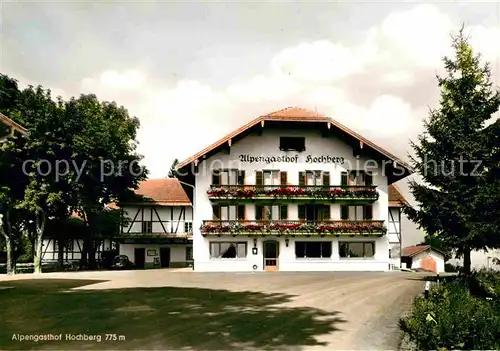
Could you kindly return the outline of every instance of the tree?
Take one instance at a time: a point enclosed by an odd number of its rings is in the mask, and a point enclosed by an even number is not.
[[[130,116],[127,110],[123,107],[119,107],[114,103],[100,102],[95,95],[82,95],[78,98],[73,98],[64,104],[62,123],[68,126],[68,133],[73,136],[69,142],[72,147],[71,161],[83,170],[80,174],[74,169],[70,171],[72,178],[77,180],[70,185],[77,200],[71,208],[79,213],[89,228],[89,235],[84,238],[82,264],[89,268],[96,268],[95,260],[96,244],[102,235],[105,226],[101,220],[106,205],[110,203],[120,203],[122,199],[130,197],[138,186],[139,182],[147,177],[147,170],[139,164],[143,157],[136,153],[136,134],[139,123],[138,119]]]
[[[168,175],[169,178],[178,178],[178,174],[177,167],[179,163],[178,159],[174,159],[174,160],[171,165],[170,168]]]
[[[410,188],[419,206],[415,208],[405,205],[403,211],[432,237],[437,237],[447,247],[454,249],[458,255],[464,258],[464,273],[469,273],[471,267],[470,256],[471,250],[483,250],[500,246],[498,219],[498,196],[492,198],[490,192],[496,189],[498,195],[498,173],[495,169],[494,160],[498,155],[498,129],[485,127],[487,123],[498,110],[500,105],[500,92],[492,86],[490,69],[488,64],[481,65],[480,56],[474,54],[462,29],[458,36],[453,38],[452,45],[455,52],[455,58],[445,57],[443,61],[447,72],[447,77],[437,77],[441,91],[440,108],[431,110],[429,118],[424,122],[426,130],[418,139],[417,143],[412,143],[416,156],[411,158],[415,169],[422,177],[425,183],[410,182]],[[486,203],[480,202],[486,198],[490,199]],[[496,152],[492,152],[492,146],[496,148]]]

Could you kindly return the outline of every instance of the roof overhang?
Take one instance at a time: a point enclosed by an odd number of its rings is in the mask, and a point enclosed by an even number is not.
[[[413,173],[412,167],[402,160],[357,133],[331,118],[322,116],[308,116],[300,117],[280,116],[275,113],[271,113],[273,114],[261,116],[255,119],[192,156],[180,163],[177,167],[180,173],[187,173],[182,171],[192,164],[195,168],[203,161],[217,153],[223,148],[228,147],[254,130],[262,130],[267,123],[305,124],[305,123],[322,125],[333,133],[335,131],[340,131],[344,137],[350,138],[358,143],[361,149],[370,150],[386,160],[387,173],[389,182],[391,184],[408,176]]]
[[[15,133],[13,132],[18,132],[23,135],[27,135],[28,131],[27,129],[1,113],[0,114],[0,122],[9,127],[12,135]]]

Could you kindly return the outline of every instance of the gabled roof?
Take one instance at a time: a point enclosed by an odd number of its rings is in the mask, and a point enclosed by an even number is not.
[[[26,128],[15,122],[0,112],[0,122],[9,127],[13,130],[17,131],[22,134],[25,135],[26,135],[28,131]]]
[[[413,257],[428,250],[431,250],[439,253],[443,255],[445,254],[441,251],[433,248],[429,245],[416,245],[414,246],[410,246],[403,248],[401,256],[404,257]]]
[[[301,108],[295,107],[287,107],[287,108],[261,116],[244,125],[221,139],[180,163],[176,169],[181,169],[193,162],[198,162],[200,158],[206,157],[207,154],[231,142],[231,139],[237,136],[255,126],[264,125],[266,121],[289,122],[296,122],[323,123],[329,128],[332,126],[357,140],[362,144],[374,150],[383,156],[395,162],[407,170],[408,174],[412,173],[411,166],[397,157],[350,129],[333,119],[316,112]]]
[[[395,184],[391,184],[392,185],[389,185],[388,193],[389,191],[388,197],[389,203],[389,207],[402,207],[403,204],[408,204],[408,203],[401,193],[399,189]]]
[[[141,199],[133,203],[153,203],[162,206],[191,206],[191,202],[178,179],[174,178],[163,178],[161,179],[152,179],[146,180],[140,183],[138,189],[134,190],[137,196],[138,194]]]

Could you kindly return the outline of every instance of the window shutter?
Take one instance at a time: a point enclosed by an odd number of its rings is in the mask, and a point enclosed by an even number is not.
[[[244,185],[245,181],[245,171],[243,170],[239,170],[238,173],[238,181],[237,185]]]
[[[323,210],[322,219],[325,220],[330,220],[330,212],[331,210],[330,205],[324,205]]]
[[[213,220],[220,220],[221,212],[220,210],[220,206],[218,205],[214,205],[212,206],[213,212]]]
[[[299,186],[305,186],[305,176],[306,176],[305,172],[299,172]]]
[[[347,220],[349,216],[349,210],[348,206],[344,205],[342,205],[341,208],[341,219],[343,220]]]
[[[238,221],[239,220],[244,220],[245,218],[245,206],[243,205],[238,205],[237,214]]]
[[[255,207],[255,219],[258,220],[262,220],[263,218],[263,206],[257,205]]]
[[[280,174],[280,183],[282,186],[286,186],[287,184],[287,172],[285,171],[281,171]]]
[[[306,219],[306,209],[305,205],[298,205],[298,215],[299,219],[304,220],[302,219]]]
[[[329,186],[330,184],[330,176],[329,172],[323,172],[323,185],[325,186]]]
[[[365,206],[364,207],[364,219],[367,220],[372,220],[373,216],[372,211],[372,207],[371,205],[367,205]]]
[[[212,185],[220,185],[220,172],[218,170],[214,170],[212,173]]]
[[[288,219],[288,206],[286,205],[281,205],[280,210],[280,219],[285,220],[283,219]]]
[[[348,182],[348,173],[346,172],[341,172],[341,185],[343,186],[347,186]]]
[[[256,177],[255,184],[258,185],[263,185],[263,172],[261,171],[256,171]]]
[[[373,177],[371,173],[367,172],[366,171],[365,178],[365,185],[368,186],[372,186],[373,182]]]

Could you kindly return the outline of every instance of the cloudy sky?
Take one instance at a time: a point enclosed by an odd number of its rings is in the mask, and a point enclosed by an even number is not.
[[[141,120],[140,149],[153,178],[165,176],[173,158],[184,159],[255,117],[289,106],[298,106],[316,110],[334,118],[404,159],[409,150],[408,141],[420,133],[429,106],[435,106],[438,98],[435,76],[441,69],[441,57],[449,52],[450,34],[457,31],[464,21],[476,49],[492,62],[495,79],[499,84],[500,28],[500,6],[498,2],[479,2],[463,1],[418,3],[414,2],[241,2],[110,2],[85,1],[43,2],[2,1],[0,72],[18,79],[21,84],[40,84],[65,97],[92,92],[104,100],[116,100]]]

